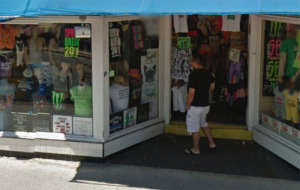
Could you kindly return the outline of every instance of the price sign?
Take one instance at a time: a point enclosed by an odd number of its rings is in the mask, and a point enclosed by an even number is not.
[[[179,49],[187,49],[191,48],[191,41],[190,37],[178,37],[177,41],[177,45]]]
[[[241,50],[236,49],[232,48],[230,50],[230,58],[229,56],[230,60],[230,61],[237,62],[241,61],[240,60],[240,56]]]

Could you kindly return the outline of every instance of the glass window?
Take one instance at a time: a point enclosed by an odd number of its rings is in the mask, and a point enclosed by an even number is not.
[[[92,136],[92,82],[91,41],[91,37],[86,34],[90,31],[91,25],[72,24],[46,23],[48,24],[30,25],[20,25],[0,24],[0,130],[4,131],[29,132],[50,132]]]
[[[260,103],[261,121],[264,126],[277,133],[300,145],[299,131],[300,127],[299,122],[299,112],[300,108],[299,104],[300,96],[300,25],[286,23],[273,21],[264,21],[264,27],[265,29],[263,33],[264,37],[263,45],[262,70],[262,81]]]
[[[159,55],[158,24],[158,19],[154,18],[143,18],[145,19],[128,21],[112,22],[109,23],[109,51],[110,83],[110,134],[134,126],[138,124],[158,117],[158,86],[159,80],[158,76],[159,60],[158,55]]]

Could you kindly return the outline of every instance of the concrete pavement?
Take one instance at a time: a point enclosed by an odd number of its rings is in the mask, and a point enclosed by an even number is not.
[[[0,157],[0,184],[1,190],[30,189],[30,190],[41,189],[70,189],[74,190],[79,189],[144,189],[194,189],[244,189],[249,189],[280,190],[285,189],[294,190],[299,189],[300,181],[292,181],[268,178],[238,176],[190,171],[156,168],[137,166],[122,165],[106,163],[107,164],[86,163],[40,159],[20,159],[14,158]]]

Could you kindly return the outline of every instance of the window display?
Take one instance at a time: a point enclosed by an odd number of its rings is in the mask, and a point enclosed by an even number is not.
[[[91,38],[76,36],[75,28],[83,24],[78,24],[42,23],[37,25],[23,25],[1,24],[0,29],[0,130],[4,131],[21,132],[47,132],[64,133],[74,135],[85,135],[85,132],[79,132],[77,131],[88,131],[86,135],[91,136],[91,127],[82,126],[88,121],[91,126],[93,113],[92,112],[92,79],[91,42]],[[73,131],[73,117],[76,117],[76,132]],[[91,24],[85,24],[86,27],[91,28]]]
[[[299,123],[300,105],[300,67],[299,63],[300,59],[300,25],[291,24],[272,21],[265,21],[265,29],[264,33],[265,37],[264,44],[264,52],[262,93],[261,101],[266,102],[259,108],[262,114],[261,121],[264,126],[292,141],[299,145],[300,145],[300,127]],[[270,101],[272,105],[267,105]]]
[[[158,117],[158,70],[159,66],[158,25],[158,19],[154,18],[144,18],[140,20],[113,22],[109,22],[109,45],[110,89],[110,134],[117,132],[126,128],[132,127],[138,124],[154,118]]]
[[[172,119],[181,121],[186,119],[186,104],[188,88],[188,81],[192,68],[190,64],[190,60],[193,54],[199,54],[203,55],[203,61],[205,68],[211,72],[216,83],[215,90],[210,93],[210,99],[211,111],[208,117],[209,122],[244,124],[246,123],[247,89],[248,53],[248,44],[247,36],[249,15],[229,15],[225,16],[211,15],[189,15],[184,17],[173,17],[172,50],[172,63],[171,68],[172,88]],[[187,31],[181,31],[175,28],[183,23],[187,24]]]

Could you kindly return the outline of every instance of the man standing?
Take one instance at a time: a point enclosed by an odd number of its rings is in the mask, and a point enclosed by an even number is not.
[[[209,96],[210,92],[214,90],[215,86],[214,78],[212,76],[211,72],[206,69],[205,68],[204,60],[203,56],[197,53],[193,55],[191,61],[191,65],[194,69],[189,77],[187,105],[187,115],[186,119],[187,131],[191,133],[192,135],[194,147],[193,148],[185,149],[185,152],[189,154],[200,154],[200,150],[199,146],[200,140],[200,135],[199,133],[200,127],[202,128],[209,141],[209,149],[215,149],[216,147],[211,134],[210,129],[206,121],[206,117],[210,109],[209,102]]]

